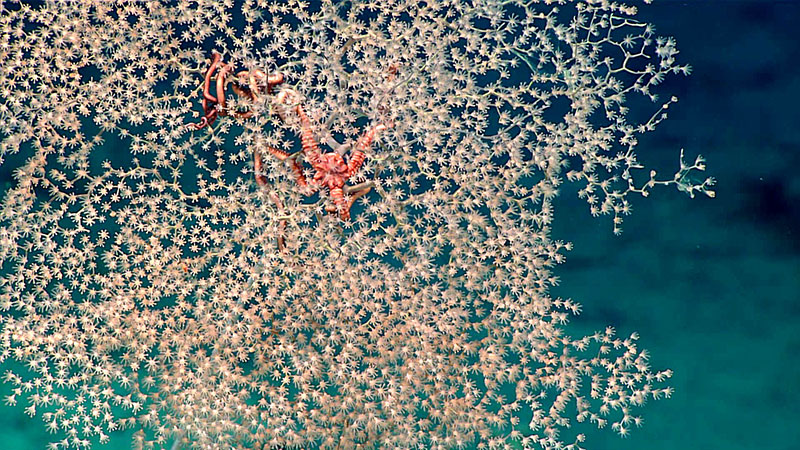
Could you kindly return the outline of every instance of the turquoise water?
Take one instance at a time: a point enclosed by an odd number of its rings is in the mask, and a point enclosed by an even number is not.
[[[689,159],[699,153],[707,157],[709,174],[718,179],[716,199],[690,198],[671,189],[656,190],[649,199],[634,199],[634,214],[626,218],[623,236],[613,236],[609,218],[592,219],[585,204],[566,186],[558,205],[553,237],[575,242],[566,263],[557,270],[562,280],[556,294],[582,302],[584,312],[568,327],[574,336],[613,325],[622,336],[638,330],[641,346],[650,350],[652,366],[673,368],[673,399],[651,403],[641,411],[646,425],[623,440],[610,430],[588,432],[588,450],[765,449],[800,449],[800,268],[800,121],[796,103],[800,98],[800,42],[797,30],[800,19],[800,2],[754,1],[705,1],[679,2],[659,0],[641,9],[641,19],[657,24],[657,32],[677,38],[681,59],[694,67],[690,78],[667,78],[665,90],[681,97],[657,131],[644,136],[639,147],[641,161],[666,173],[675,168],[679,149],[684,147]],[[51,439],[38,418],[31,420],[18,408],[3,407],[0,416],[0,450],[44,449]],[[101,449],[130,449],[130,436],[122,434]]]
[[[673,399],[652,403],[643,410],[645,425],[623,441],[611,433],[594,433],[587,439],[588,449],[762,449],[787,450],[800,448],[800,188],[800,123],[797,109],[800,96],[800,44],[797,29],[800,18],[800,2],[748,1],[659,2],[639,9],[643,19],[657,24],[657,32],[676,37],[681,58],[693,66],[691,77],[666,80],[681,99],[669,112],[669,118],[639,146],[641,160],[663,167],[663,174],[674,166],[677,149],[706,155],[710,174],[717,179],[716,199],[688,197],[667,189],[634,203],[634,214],[626,218],[624,234],[618,238],[608,232],[610,224],[591,220],[569,194],[562,196],[563,208],[575,207],[576,215],[561,214],[554,234],[566,236],[576,244],[561,271],[560,294],[583,302],[583,315],[572,322],[581,329],[613,324],[622,335],[639,330],[641,346],[650,349],[652,366],[673,368]]]

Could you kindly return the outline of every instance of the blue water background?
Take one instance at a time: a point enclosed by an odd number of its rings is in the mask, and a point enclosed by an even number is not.
[[[554,234],[574,242],[575,248],[559,271],[562,281],[558,293],[583,302],[583,313],[572,324],[586,330],[612,323],[623,336],[639,330],[641,346],[650,349],[652,366],[673,368],[675,395],[669,400],[651,403],[644,409],[645,425],[623,441],[611,433],[594,433],[587,438],[587,449],[604,450],[750,449],[800,450],[800,173],[800,1],[700,1],[687,2],[657,1],[639,9],[643,19],[656,24],[656,32],[677,38],[680,61],[693,65],[691,77],[668,78],[664,84],[681,98],[657,130],[639,142],[640,160],[666,174],[673,172],[680,147],[691,157],[699,152],[708,158],[708,172],[718,180],[714,200],[701,196],[690,201],[683,193],[665,189],[634,201],[634,214],[625,219],[623,236],[612,236],[607,220],[594,220],[565,192],[562,209]],[[563,213],[572,206],[575,214]]]

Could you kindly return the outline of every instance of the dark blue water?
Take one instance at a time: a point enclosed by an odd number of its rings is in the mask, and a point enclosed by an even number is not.
[[[691,157],[699,152],[708,158],[708,172],[717,179],[716,198],[697,197],[693,200],[671,189],[656,191],[647,199],[636,199],[633,215],[626,218],[623,236],[612,236],[608,219],[592,219],[566,191],[555,234],[576,243],[561,271],[560,294],[583,302],[583,314],[572,322],[579,329],[596,329],[610,322],[622,336],[639,330],[641,347],[650,349],[652,366],[673,368],[673,399],[651,403],[642,411],[646,423],[623,441],[609,431],[588,436],[587,449],[672,449],[800,449],[800,110],[800,1],[658,1],[640,9],[640,18],[655,24],[658,34],[675,36],[680,51],[679,60],[693,65],[692,76],[666,79],[666,90],[677,93],[681,101],[669,109],[669,118],[637,148],[642,161],[670,174],[676,164],[680,147]],[[562,214],[572,201],[575,215]]]

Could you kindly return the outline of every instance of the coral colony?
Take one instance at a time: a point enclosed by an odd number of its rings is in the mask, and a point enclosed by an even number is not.
[[[0,9],[0,168],[6,173],[0,218],[0,351],[9,403],[42,420],[52,436],[51,450],[97,448],[128,430],[139,449],[591,449],[591,430],[606,427],[624,436],[641,423],[638,406],[670,394],[669,370],[652,370],[635,334],[617,337],[612,327],[586,336],[571,337],[565,324],[581,310],[576,302],[549,295],[570,244],[552,234],[554,216],[587,214],[586,209],[565,210],[556,201],[565,182],[576,186],[590,213],[613,217],[609,231],[619,232],[633,196],[645,196],[662,184],[712,196],[712,181],[694,178],[705,167],[700,157],[664,179],[637,160],[638,138],[658,126],[676,99],[660,91],[663,79],[690,71],[678,63],[676,43],[637,19],[635,6],[599,0],[547,1],[382,0],[378,1],[63,1],[30,3],[6,0]]]

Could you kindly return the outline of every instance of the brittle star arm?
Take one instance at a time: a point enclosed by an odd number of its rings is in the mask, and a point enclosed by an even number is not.
[[[284,151],[270,146],[266,146],[266,151],[281,161],[285,161],[289,160],[291,162],[292,170],[295,176],[296,181],[298,185],[304,188],[308,185],[306,178],[303,172],[303,168],[297,160],[300,152],[294,154],[290,154]]]
[[[361,167],[366,157],[366,153],[374,140],[376,132],[385,130],[387,128],[384,124],[379,124],[369,129],[358,141],[356,145],[356,150],[351,155],[351,157],[348,163],[348,177],[354,175]]]
[[[301,143],[302,149],[312,166],[316,167],[319,163],[321,154],[319,146],[314,137],[310,121],[302,106],[298,105],[295,109],[300,120],[301,128]]]
[[[203,108],[206,110],[208,101],[215,103],[219,100],[210,93],[211,82],[212,76],[220,62],[221,56],[218,52],[214,51],[212,55],[212,59],[208,69],[205,76],[204,82],[203,95],[204,99],[203,104]]]

